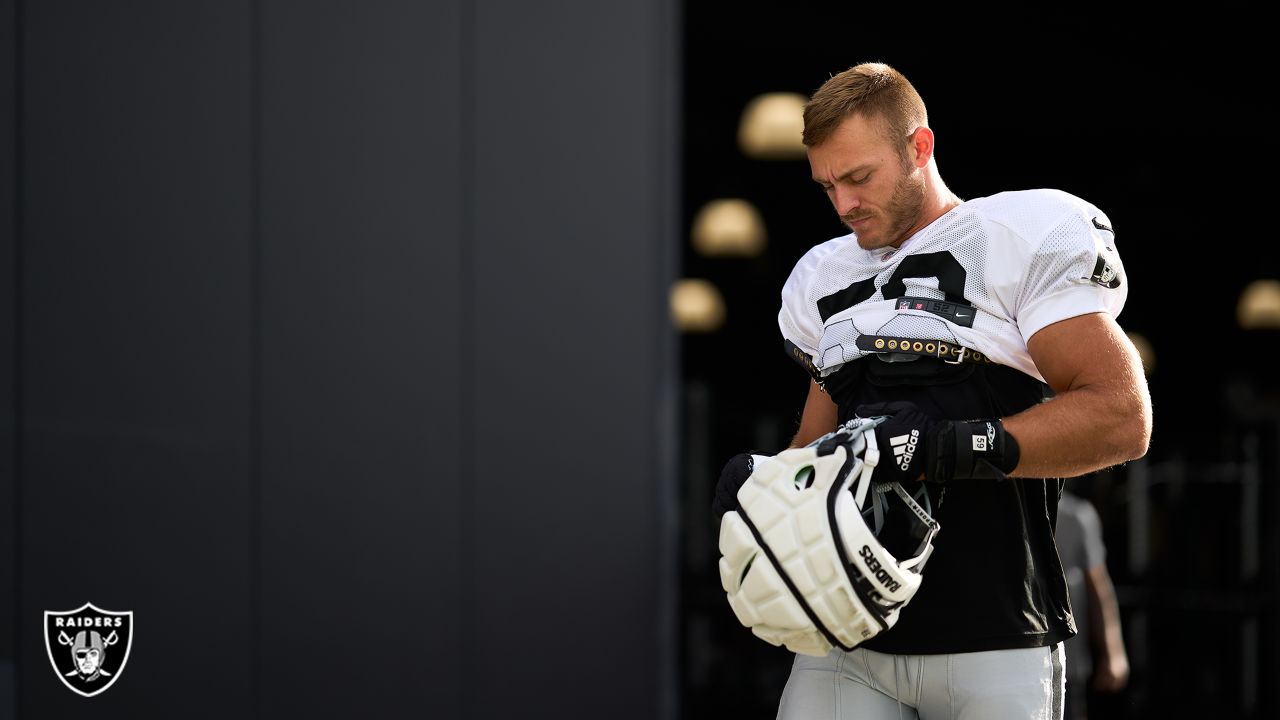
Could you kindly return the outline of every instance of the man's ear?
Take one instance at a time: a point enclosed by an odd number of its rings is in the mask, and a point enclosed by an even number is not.
[[[925,167],[932,157],[934,149],[934,135],[928,127],[920,126],[910,135],[908,156],[912,163],[919,168]]]

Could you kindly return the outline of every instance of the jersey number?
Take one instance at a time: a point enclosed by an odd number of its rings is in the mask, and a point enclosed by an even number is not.
[[[904,259],[880,289],[883,298],[887,300],[902,297],[906,294],[905,279],[909,278],[916,279],[933,278],[938,281],[938,288],[944,293],[947,302],[963,305],[968,304],[963,296],[967,274],[965,270],[949,251],[941,251],[932,253],[912,255]],[[818,300],[817,305],[821,318],[824,324],[829,317],[869,299],[876,291],[875,283],[876,275],[856,282],[841,290]]]

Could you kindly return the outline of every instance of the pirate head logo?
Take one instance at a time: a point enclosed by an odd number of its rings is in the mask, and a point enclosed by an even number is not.
[[[47,651],[55,672],[70,690],[86,697],[92,697],[103,692],[117,680],[128,659],[132,636],[132,612],[113,612],[100,609],[89,603],[75,610],[59,612],[46,610],[44,626]]]
[[[1105,288],[1113,289],[1117,287],[1121,284],[1121,280],[1115,268],[1109,264],[1103,255],[1099,254],[1096,260],[1092,275],[1087,279]]]

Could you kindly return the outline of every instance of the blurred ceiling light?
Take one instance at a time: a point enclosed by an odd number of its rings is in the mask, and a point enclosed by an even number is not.
[[[1280,280],[1270,279],[1262,279],[1251,282],[1241,294],[1237,309],[1238,324],[1245,329],[1280,329]]]
[[[807,98],[795,93],[767,93],[754,98],[743,111],[738,132],[738,143],[743,153],[749,157],[760,159],[797,159],[805,157],[805,147],[802,142],[803,124],[803,110]]]
[[[1150,341],[1142,334],[1135,332],[1126,332],[1126,334],[1139,353],[1145,376],[1150,376],[1154,368],[1156,360],[1154,348]]]
[[[692,239],[695,250],[705,256],[751,257],[759,255],[763,251],[766,241],[765,229],[761,215],[751,203],[740,199],[719,199],[707,203],[698,213],[693,222]]]
[[[715,285],[705,279],[682,279],[673,284],[670,294],[670,306],[672,318],[680,331],[688,333],[708,333],[719,329],[724,324],[726,313],[725,303],[719,290]]]

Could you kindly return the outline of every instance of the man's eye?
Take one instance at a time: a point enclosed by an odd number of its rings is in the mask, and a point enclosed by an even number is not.
[[[870,174],[868,174],[859,179],[854,179],[850,181],[856,185],[860,185],[865,183],[870,179]]]

